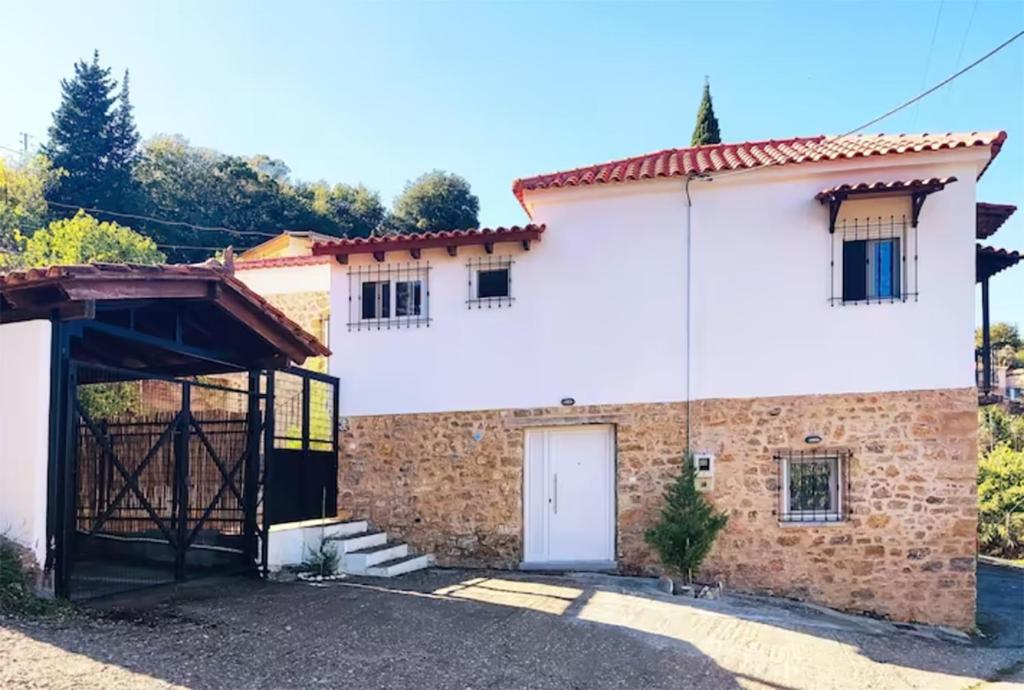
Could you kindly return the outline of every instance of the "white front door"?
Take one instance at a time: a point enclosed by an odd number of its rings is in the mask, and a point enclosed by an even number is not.
[[[524,517],[524,565],[564,565],[608,567],[614,562],[614,435],[611,425],[587,425],[527,430],[526,438]]]

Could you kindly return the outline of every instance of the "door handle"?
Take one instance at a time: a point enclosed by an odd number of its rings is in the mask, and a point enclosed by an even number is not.
[[[557,474],[553,474],[553,511],[557,516],[558,508],[558,487]]]

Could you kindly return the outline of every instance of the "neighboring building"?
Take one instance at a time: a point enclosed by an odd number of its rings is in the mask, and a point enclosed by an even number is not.
[[[338,501],[344,512],[396,533],[447,564],[658,571],[658,559],[644,540],[689,444],[703,462],[701,485],[730,518],[701,576],[722,579],[733,589],[779,593],[847,609],[967,628],[974,626],[977,394],[973,370],[974,286],[985,260],[977,249],[976,182],[1001,148],[1004,132],[935,135],[815,137],[674,150],[515,181],[514,192],[533,221],[529,226],[316,242],[308,255],[238,262],[238,277],[301,322],[310,305],[330,304],[330,373],[341,378],[341,412],[345,417]]]

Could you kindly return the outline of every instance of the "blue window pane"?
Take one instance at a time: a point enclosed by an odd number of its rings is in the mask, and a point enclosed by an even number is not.
[[[893,247],[891,242],[878,242],[875,246],[876,286],[876,294],[880,297],[892,297],[893,257],[892,251]]]

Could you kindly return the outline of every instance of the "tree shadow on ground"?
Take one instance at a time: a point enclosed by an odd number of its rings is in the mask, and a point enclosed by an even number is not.
[[[181,588],[110,602],[66,623],[21,621],[0,623],[0,650],[7,649],[15,664],[0,655],[0,685],[39,680],[44,668],[53,664],[64,678],[75,672],[74,687],[137,687],[164,682],[193,687],[506,687],[751,688],[894,687],[960,688],[993,676],[1024,656],[1024,649],[1012,646],[959,644],[921,638],[874,621],[833,616],[797,605],[736,597],[714,602],[672,597],[636,585],[643,580],[536,576],[517,573],[436,569],[388,581],[355,579],[318,586],[232,581]]]

